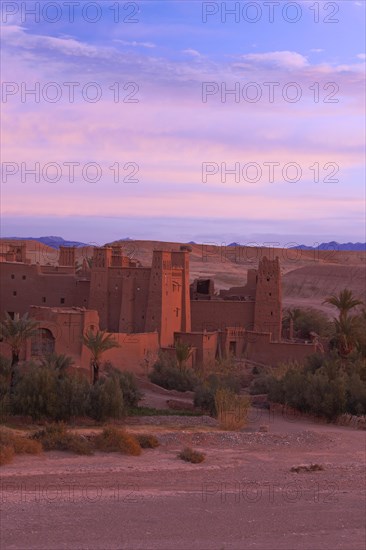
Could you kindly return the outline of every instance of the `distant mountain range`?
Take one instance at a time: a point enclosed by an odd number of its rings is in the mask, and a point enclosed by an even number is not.
[[[61,246],[70,246],[68,247],[74,246],[79,247],[88,246],[87,244],[82,242],[65,240],[61,237],[55,236],[45,236],[37,238],[31,237],[8,237],[5,239],[12,240],[32,240],[37,241],[50,247],[57,249]]]
[[[322,243],[316,246],[303,245],[298,245],[291,247],[291,249],[312,250],[337,251],[366,251],[366,243],[358,243],[360,242],[354,243],[349,242],[347,243],[339,243],[335,241],[333,241],[326,243]],[[229,247],[244,246],[236,242],[228,244]]]
[[[358,243],[360,242],[354,243],[349,242],[347,243],[340,243],[333,241],[326,243],[322,243],[317,246],[299,245],[290,248],[305,250],[314,250],[337,251],[366,251],[366,243]]]
[[[322,243],[316,246],[300,245],[290,247],[293,249],[310,250],[341,251],[358,251],[362,252],[366,251],[366,243],[350,243],[352,242],[345,243],[340,243],[333,241],[326,243]],[[10,240],[32,240],[37,241],[55,249],[59,249],[60,246],[74,246],[79,247],[90,246],[84,242],[64,240],[62,237],[56,236],[45,236],[40,238],[28,237],[6,237]],[[245,246],[235,242],[233,242],[228,245],[229,247],[240,246]],[[128,237],[118,240],[122,241],[128,241],[133,240]],[[187,244],[196,244],[193,240]]]

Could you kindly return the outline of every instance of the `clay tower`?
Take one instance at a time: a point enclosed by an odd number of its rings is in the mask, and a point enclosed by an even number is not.
[[[259,262],[257,277],[256,293],[255,297],[254,330],[261,332],[271,332],[273,341],[280,341],[282,328],[282,305],[281,276],[280,265],[278,256],[275,260],[270,260],[265,257]]]

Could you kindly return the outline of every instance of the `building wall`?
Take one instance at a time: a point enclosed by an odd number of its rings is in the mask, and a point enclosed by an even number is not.
[[[223,330],[227,327],[242,327],[248,330],[253,329],[254,317],[254,313],[255,301],[234,301],[226,300],[221,301],[191,300],[192,331],[204,331]]]
[[[181,341],[186,343],[192,346],[195,350],[195,362],[198,364],[206,365],[211,363],[215,361],[218,345],[218,337],[219,337],[217,332],[195,332],[185,333],[177,333],[176,335]]]
[[[255,331],[246,334],[245,357],[256,362],[274,366],[284,362],[295,361],[301,363],[311,354],[316,353],[317,349],[316,344],[290,343],[272,342],[270,333],[260,333]]]
[[[28,311],[31,305],[53,307],[70,306],[87,307],[89,298],[89,283],[85,281],[80,281],[69,268],[53,268],[45,266],[2,262],[0,266],[1,276],[0,295],[1,311],[15,312],[22,315]]]
[[[135,334],[111,333],[115,340],[119,343],[120,347],[109,350],[103,355],[103,362],[110,361],[114,367],[122,371],[127,370],[141,376],[145,372],[144,367],[144,359],[148,356],[157,355],[159,350],[159,339],[157,331],[150,333],[137,333]],[[89,368],[90,362],[90,352],[84,345],[80,362],[82,367]]]

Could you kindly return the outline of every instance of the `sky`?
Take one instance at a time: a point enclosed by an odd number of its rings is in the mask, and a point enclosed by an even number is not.
[[[67,239],[100,244],[121,238],[227,243],[248,243],[311,244],[329,241],[365,241],[365,1],[274,1],[214,2],[186,1],[98,2],[56,0],[52,2],[1,2],[2,71],[1,116],[2,151],[1,158],[1,237],[59,235]]]

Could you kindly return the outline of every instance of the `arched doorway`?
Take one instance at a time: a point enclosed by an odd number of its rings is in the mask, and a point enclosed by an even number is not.
[[[54,353],[55,349],[55,339],[50,330],[45,328],[40,328],[32,339],[31,344],[31,357],[42,357]]]

